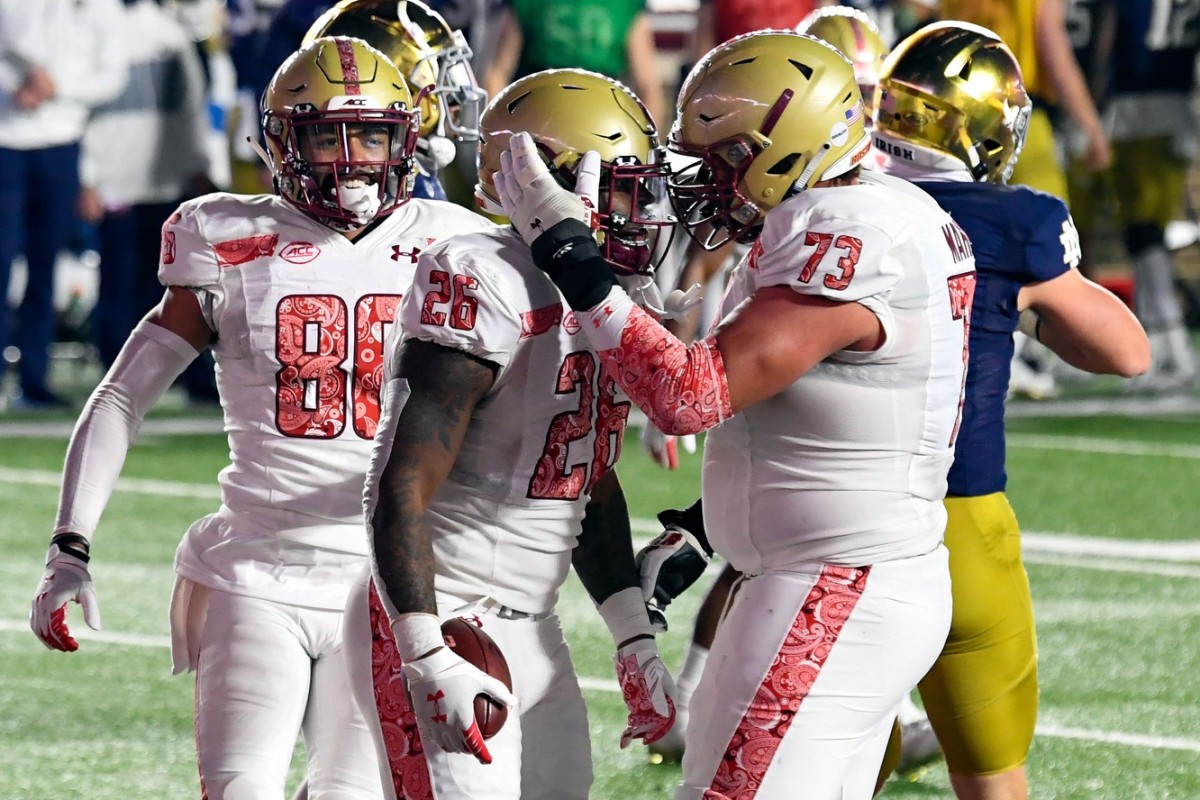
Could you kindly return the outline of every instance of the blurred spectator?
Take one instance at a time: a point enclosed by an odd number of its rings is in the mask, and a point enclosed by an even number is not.
[[[1200,0],[1180,0],[1166,4],[1149,0],[1108,0],[1109,9],[1117,15],[1111,57],[1112,96],[1105,116],[1115,151],[1113,178],[1126,244],[1134,273],[1134,310],[1150,337],[1152,356],[1151,371],[1136,379],[1135,388],[1150,390],[1178,389],[1195,383],[1197,363],[1174,284],[1174,263],[1165,241],[1165,226],[1184,214],[1187,174],[1200,146],[1200,133],[1190,102],[1196,87],[1195,68],[1200,45]]]
[[[691,64],[696,61],[714,47],[736,36],[756,30],[771,28],[778,29],[794,29],[816,7],[837,4],[831,0],[700,0],[697,16],[696,32],[693,42]]]
[[[490,97],[494,97],[513,80],[544,69],[574,67],[586,69],[626,82],[644,102],[660,129],[666,130],[672,118],[664,95],[657,53],[644,0],[510,0],[498,18],[499,33],[495,50],[482,82]]]
[[[110,366],[139,320],[162,298],[157,276],[161,226],[181,202],[215,189],[209,177],[210,159],[208,147],[209,121],[204,73],[190,36],[174,15],[160,7],[157,0],[125,0],[126,12],[119,40],[129,57],[129,80],[122,95],[93,111],[82,142],[80,214],[88,222],[99,223],[100,281],[97,305],[93,317],[94,340],[105,368]],[[210,363],[198,358],[184,375],[184,384],[193,400],[210,400],[216,396]],[[122,143],[120,158],[114,157],[113,142]]]
[[[66,405],[47,385],[48,352],[54,329],[53,289],[55,260],[70,233],[79,185],[80,144],[90,108],[116,97],[124,86],[128,72],[121,31],[124,9],[118,0],[0,0],[0,173],[5,177],[0,183],[0,288],[7,290],[12,263],[20,251],[26,254],[28,278],[14,337],[20,352],[20,404],[34,408]],[[8,345],[10,318],[7,301],[0,304],[0,353]],[[120,142],[110,142],[110,158],[121,159]]]
[[[1080,234],[1081,256],[1080,271],[1094,279],[1094,241],[1098,224],[1107,216],[1115,216],[1115,198],[1111,170],[1090,171],[1084,163],[1088,140],[1070,119],[1060,121],[1068,162],[1066,175],[1071,213]],[[1098,109],[1103,109],[1109,93],[1109,64],[1115,20],[1111,5],[1107,0],[1068,0],[1065,21],[1073,54],[1086,80],[1090,96]]]

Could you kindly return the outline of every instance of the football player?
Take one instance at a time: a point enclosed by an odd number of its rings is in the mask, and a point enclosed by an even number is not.
[[[311,797],[381,798],[370,734],[350,695],[342,649],[342,613],[351,582],[365,565],[368,545],[362,522],[362,484],[378,419],[384,336],[410,283],[418,256],[440,238],[493,227],[485,218],[449,204],[409,199],[420,114],[401,74],[383,54],[358,39],[328,37],[304,46],[280,67],[263,98],[263,126],[274,174],[276,195],[210,194],[183,204],[164,224],[159,274],[167,290],[162,301],[137,327],[86,406],[68,448],[60,505],[44,577],[33,601],[31,626],[48,647],[69,652],[78,648],[65,621],[67,601],[81,602],[88,626],[100,628],[99,610],[88,568],[92,535],[143,416],[201,350],[212,347],[230,447],[230,464],[220,474],[220,510],[194,523],[178,547],[171,617],[174,669],[196,672],[196,741],[201,782],[208,798],[281,798],[298,731],[305,734]]]
[[[620,744],[661,737],[674,720],[673,686],[659,655],[637,580],[625,502],[614,472],[630,404],[619,392],[554,284],[537,269],[522,237],[508,227],[457,237],[423,253],[388,343],[386,405],[367,482],[366,511],[372,537],[375,572],[362,578],[347,607],[347,643],[355,696],[374,730],[388,797],[586,799],[593,775],[585,705],[555,608],[558,593],[572,562],[618,646],[615,664],[630,718]],[[492,177],[514,132],[525,131],[564,186],[600,187],[596,209],[605,263],[626,274],[646,273],[654,266],[658,235],[672,224],[663,210],[666,174],[653,121],[637,97],[616,81],[582,70],[554,70],[530,74],[501,91],[483,114],[477,199],[487,211],[504,214]],[[444,647],[438,620],[466,614],[498,643],[512,668],[512,691]],[[472,706],[480,692],[513,709],[501,731],[484,742]]]
[[[858,171],[870,148],[860,91],[849,60],[821,40],[790,32],[750,33],[717,47],[696,65],[681,90],[668,146],[699,161],[695,167],[670,179],[674,208],[697,241],[710,248],[732,239],[754,243],[736,270],[722,306],[723,319],[706,338],[686,347],[624,295],[590,235],[588,206],[551,183],[523,137],[514,137],[500,186],[510,216],[580,319],[581,326],[615,380],[662,431],[679,436],[708,429],[703,466],[703,511],[712,547],[742,573],[691,705],[679,800],[736,795],[752,785],[758,798],[838,798],[869,798],[899,705],[939,653],[951,619],[942,499],[958,421],[974,270],[969,244],[950,218],[929,197],[905,182]]]
[[[1112,174],[1127,252],[1132,260],[1135,312],[1149,333],[1152,349],[1152,369],[1132,384],[1133,388],[1156,390],[1181,389],[1196,383],[1197,360],[1174,284],[1175,266],[1164,235],[1167,225],[1183,216],[1189,167],[1200,147],[1197,119],[1190,102],[1196,86],[1195,66],[1200,47],[1200,0],[1188,0],[1166,4],[1142,0],[1102,3],[1116,16],[1109,68],[1112,95],[1105,113],[1114,151]]]
[[[1026,798],[1025,760],[1034,732],[1038,699],[1034,621],[1028,580],[1022,564],[1018,525],[1006,496],[1004,406],[1015,330],[1021,329],[1079,369],[1133,376],[1149,365],[1149,343],[1136,319],[1118,298],[1078,273],[1079,241],[1065,205],[1056,197],[1021,186],[1005,186],[1023,143],[1030,103],[1015,57],[993,32],[967,23],[947,22],[927,26],[898,45],[883,67],[874,136],[888,172],[917,182],[965,229],[976,255],[977,283],[971,318],[969,364],[957,451],[948,478],[946,543],[953,582],[953,617],[946,647],[918,688],[945,754],[953,787],[960,799]]]
[[[643,588],[650,603],[656,595],[667,604],[701,574],[694,570],[704,546],[687,544],[686,536],[704,537],[700,502],[683,512],[666,511],[660,517],[666,526],[664,533],[639,553]],[[814,10],[797,26],[796,30],[830,43],[851,61],[866,108],[871,108],[888,47],[866,13],[846,6],[829,6]],[[666,736],[648,747],[655,756],[677,761],[682,757],[687,720],[687,703],[701,676],[721,614],[738,574],[727,564],[712,584],[700,607],[677,679],[679,707],[676,724]],[[937,743],[923,714],[908,700],[902,712],[903,742],[899,766],[906,770],[938,755]],[[689,261],[687,271],[720,266],[710,259],[725,248],[709,252],[696,248],[698,257]],[[680,279],[680,286],[698,281],[706,286],[712,272],[686,271]],[[690,342],[691,331],[668,327],[685,342]],[[648,425],[642,441],[652,440],[657,431]],[[673,468],[676,459],[655,458],[659,463]],[[661,450],[671,454],[669,436],[657,435],[668,440]]]
[[[440,14],[419,0],[341,0],[314,22],[304,39],[305,44],[319,37],[340,35],[361,38],[388,56],[404,75],[421,111],[421,122],[416,152],[419,169],[413,196],[445,200],[446,196],[437,175],[456,157],[456,142],[476,142],[479,136],[479,118],[486,100],[486,93],[479,87],[470,63],[473,53],[461,31],[453,29]]]

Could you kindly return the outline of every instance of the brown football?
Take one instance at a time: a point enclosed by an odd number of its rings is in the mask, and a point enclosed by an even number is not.
[[[506,659],[495,641],[470,618],[457,617],[443,622],[441,629],[446,646],[464,660],[502,682],[511,692],[512,686],[511,675]],[[501,729],[507,719],[508,709],[480,693],[475,700],[475,715],[483,739],[491,738]]]

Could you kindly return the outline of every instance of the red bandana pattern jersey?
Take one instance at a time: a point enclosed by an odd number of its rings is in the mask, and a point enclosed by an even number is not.
[[[220,473],[221,510],[193,525],[180,547],[177,562],[179,573],[202,584],[311,607],[342,608],[348,587],[368,550],[362,520],[361,488],[378,419],[384,340],[414,273],[409,259],[392,259],[393,248],[424,249],[439,239],[492,226],[485,218],[445,203],[414,200],[352,242],[274,197],[213,194],[186,203],[164,224],[159,276],[164,285],[191,288],[217,336],[212,346],[230,446],[231,464]]]
[[[416,338],[467,352],[499,366],[495,384],[474,412],[465,441],[448,479],[433,500],[428,513],[438,565],[437,590],[464,599],[491,597],[502,604],[531,614],[551,610],[566,574],[588,496],[593,486],[617,460],[630,405],[600,361],[576,319],[550,280],[534,266],[527,246],[508,228],[457,237],[420,254],[411,292],[402,301],[397,325],[386,347],[392,356],[405,339]],[[390,393],[367,486],[370,493],[390,449],[388,423],[392,402]],[[402,403],[403,391],[395,393],[395,408]]]

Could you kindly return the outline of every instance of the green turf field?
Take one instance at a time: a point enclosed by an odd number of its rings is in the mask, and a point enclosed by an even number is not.
[[[1042,711],[1029,767],[1032,798],[1200,799],[1200,429],[1200,416],[1191,408],[1145,418],[1136,407],[1117,417],[1082,408],[1070,417],[1021,416],[1010,421],[1010,495],[1026,534],[1026,554],[1039,622]],[[0,416],[0,630],[0,800],[124,800],[198,797],[192,738],[191,677],[169,677],[166,616],[174,547],[190,521],[216,508],[215,476],[227,453],[222,435],[170,435],[148,431],[131,454],[92,551],[104,631],[79,633],[81,651],[70,655],[47,651],[27,629],[28,604],[38,580],[56,504],[58,476],[70,420],[62,416],[40,436],[13,438],[35,430],[32,420]],[[677,766],[647,766],[643,748],[617,749],[624,714],[611,667],[612,642],[574,579],[560,607],[590,704],[597,777],[591,796],[600,800],[669,798],[678,775]],[[636,536],[651,536],[655,510],[689,501],[697,491],[698,457],[687,458],[680,473],[667,474],[653,465],[631,437],[619,469],[634,514]],[[951,797],[944,769],[936,765],[914,780],[893,780],[883,796],[895,800]],[[702,586],[672,607],[673,626],[661,645],[670,667],[676,666]],[[1044,411],[1071,414],[1071,408],[1048,403]],[[68,617],[77,633],[83,626],[77,609]]]

